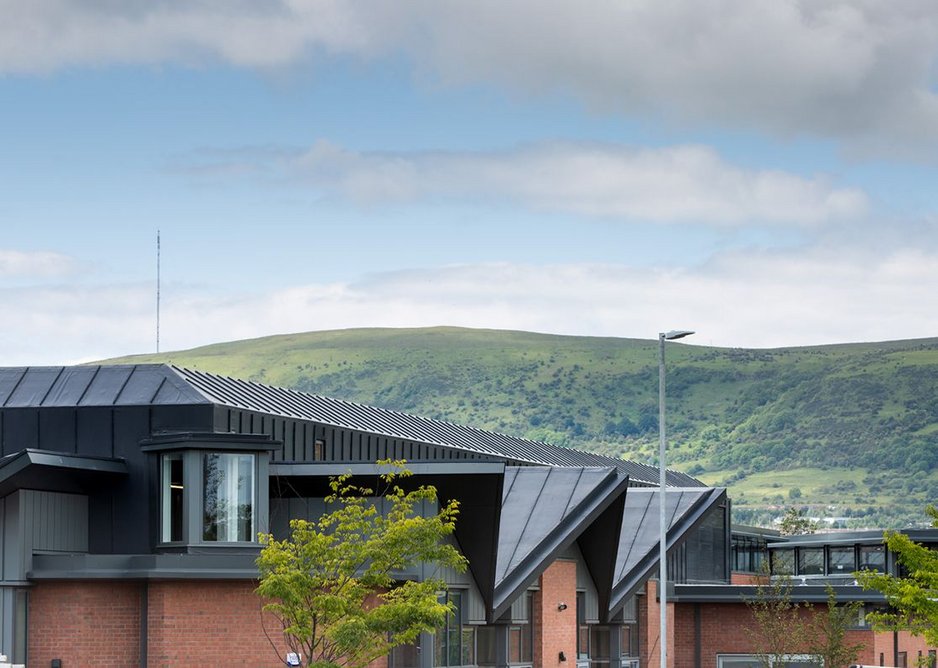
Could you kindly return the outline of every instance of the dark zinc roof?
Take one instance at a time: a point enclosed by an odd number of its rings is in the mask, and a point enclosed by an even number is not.
[[[658,564],[660,495],[658,489],[646,488],[633,488],[627,493],[616,561],[614,589],[611,604],[613,609],[625,601],[646,578]],[[705,514],[725,496],[725,489],[719,488],[668,489],[666,498],[667,547],[670,551]]]
[[[497,617],[536,576],[608,506],[627,490],[628,479],[614,468],[506,467],[504,475],[501,512],[499,525],[493,608]]]
[[[119,365],[112,366],[33,367],[0,368],[0,407],[56,407],[151,405],[209,404],[208,400],[165,365]]]
[[[628,476],[632,482],[657,485],[658,469],[652,466],[614,458],[342,400],[161,364],[136,365],[0,368],[0,408],[35,407],[215,404],[378,434],[394,438],[459,449],[531,464],[585,467],[614,467]],[[670,487],[697,487],[703,485],[691,476],[670,470],[666,476]]]
[[[211,401],[228,406],[271,413],[425,443],[441,445],[499,457],[507,457],[521,462],[555,466],[600,467],[614,467],[629,476],[631,480],[654,484],[658,483],[658,471],[655,467],[450,423],[332,398],[220,376],[203,372],[173,367],[176,372]],[[674,471],[668,471],[669,486],[703,486],[700,482],[688,475]]]

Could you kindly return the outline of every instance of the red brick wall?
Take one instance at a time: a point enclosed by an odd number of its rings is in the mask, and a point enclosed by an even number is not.
[[[68,667],[94,666],[107,668],[139,665],[140,636],[141,584],[124,582],[40,582],[29,590],[28,633],[28,652],[29,666],[48,667],[52,659],[58,658]]]
[[[287,650],[277,620],[261,610],[262,601],[254,594],[255,583],[248,581],[154,581],[149,584],[147,615],[147,666],[280,666]],[[46,668],[52,659],[59,658],[67,668],[113,668],[139,665],[143,584],[135,582],[42,582],[29,590],[29,667]],[[387,658],[372,663],[370,668],[387,668]]]
[[[700,623],[701,668],[715,668],[717,654],[750,654],[756,651],[757,643],[747,630],[753,626],[752,614],[745,603],[701,604],[699,605]],[[675,621],[672,644],[673,653],[669,649],[669,664],[677,666],[694,666],[696,634],[694,603],[677,604],[674,614]],[[851,644],[861,643],[865,646],[858,658],[859,663],[873,663],[873,635],[871,631],[858,630],[847,632],[847,642]],[[807,647],[794,638],[789,651],[795,653],[807,651]],[[825,614],[824,605],[812,611],[804,611],[805,616]]]
[[[540,577],[540,591],[533,596],[534,651],[533,655],[534,665],[540,668],[574,668],[576,663],[576,562],[559,560],[549,566]],[[566,656],[566,662],[562,663],[559,659],[561,651]],[[560,603],[566,603],[567,608],[561,611],[557,608]]]
[[[269,615],[261,613],[262,602],[253,592],[256,583],[248,581],[155,581],[150,583],[148,613],[148,666],[281,666],[286,651],[278,623]],[[264,633],[264,629],[277,647],[276,652]]]
[[[866,663],[873,665],[879,665],[879,657],[881,653],[884,658],[884,665],[889,666],[898,665],[894,663],[896,650],[907,653],[907,665],[911,667],[916,665],[920,651],[923,657],[928,657],[928,651],[938,649],[936,647],[927,645],[924,639],[912,635],[906,632],[899,632],[895,640],[892,632],[875,633],[874,646],[872,653],[872,660]],[[897,641],[898,647],[893,644]]]
[[[643,666],[660,666],[660,608],[657,598],[657,580],[649,580],[646,584],[645,604],[643,608],[645,615],[644,619],[640,618],[639,628],[641,635],[641,660]],[[694,664],[675,663],[674,641],[675,623],[675,617],[674,604],[669,602],[667,622],[668,632],[668,666],[685,666]]]

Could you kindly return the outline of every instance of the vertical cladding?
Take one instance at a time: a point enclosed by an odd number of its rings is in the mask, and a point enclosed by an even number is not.
[[[107,668],[140,665],[141,584],[137,583],[119,582],[41,582],[32,587],[29,592],[29,620],[28,653],[30,666],[49,666],[52,659],[61,659],[64,666],[92,666]]]
[[[576,606],[576,563],[572,561],[558,560],[550,565],[540,577],[540,589],[533,597],[534,664],[543,668],[559,668],[576,664],[576,635],[577,629]],[[565,603],[567,608],[560,610],[560,603]],[[567,663],[560,662],[561,652]]]

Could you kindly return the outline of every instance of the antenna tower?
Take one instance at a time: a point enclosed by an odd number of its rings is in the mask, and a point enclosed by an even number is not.
[[[157,263],[156,268],[157,272],[156,289],[156,353],[159,353],[160,349],[160,290],[161,284],[160,267],[161,263],[160,252],[160,232],[158,228],[156,239],[156,255]]]

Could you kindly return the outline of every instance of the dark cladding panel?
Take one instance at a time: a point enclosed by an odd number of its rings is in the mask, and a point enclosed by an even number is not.
[[[150,527],[152,516],[147,494],[141,494],[138,490],[150,490],[156,504],[159,491],[152,485],[149,474],[156,465],[157,455],[140,452],[140,442],[150,436],[149,407],[127,407],[115,407],[113,416],[114,456],[125,459],[129,475],[114,485],[112,492],[102,492],[100,502],[92,507],[92,518],[101,522],[101,527],[92,522],[92,540],[97,539],[97,544],[109,546],[112,534],[118,537],[113,549],[136,553],[144,553],[150,550]],[[111,506],[112,493],[114,499],[120,500]]]
[[[62,370],[62,367],[39,367],[29,369],[4,404],[8,407],[32,407],[39,406],[49,392]]]
[[[212,430],[214,422],[213,412],[214,407],[210,404],[202,405],[184,405],[152,406],[152,429],[154,434],[161,432],[174,431],[198,431],[207,432]]]
[[[97,372],[97,367],[87,366],[89,367],[65,367],[48,393],[43,404],[45,406],[76,406],[83,395]]]
[[[81,400],[80,405],[108,406],[113,405],[131,374],[132,367],[122,366],[102,366],[98,370]]]
[[[113,450],[112,407],[80,407],[77,412],[77,453],[83,455],[109,457],[113,456]]]
[[[72,453],[76,453],[76,442],[77,422],[76,409],[72,407],[61,407],[57,408],[44,408],[40,414],[39,419],[40,449]]]
[[[8,368],[0,370],[0,406],[4,406],[10,395],[21,380],[26,372],[26,367],[18,367],[16,368]]]
[[[30,408],[4,410],[2,447],[4,455],[15,453],[27,448],[39,448],[39,434],[38,430],[39,414],[38,409]]]

